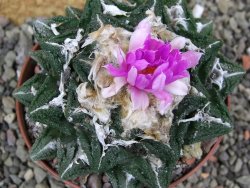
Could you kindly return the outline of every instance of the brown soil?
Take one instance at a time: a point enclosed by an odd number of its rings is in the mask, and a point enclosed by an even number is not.
[[[86,0],[0,0],[0,15],[6,16],[7,17],[13,21],[14,23],[19,24],[23,23],[28,17],[49,17],[57,15],[64,15],[64,9],[68,6],[72,6],[81,9],[84,5],[86,1]]]

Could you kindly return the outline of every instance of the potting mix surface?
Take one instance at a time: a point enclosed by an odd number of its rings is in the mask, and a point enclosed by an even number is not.
[[[43,16],[61,14],[61,9],[46,10],[50,13],[33,14],[32,11],[23,14],[19,10],[23,17],[17,18],[14,14],[16,9],[10,7],[4,11],[0,11],[0,115],[0,188],[13,188],[17,187],[24,188],[58,188],[65,187],[62,182],[56,180],[49,175],[30,160],[29,156],[18,130],[15,111],[15,102],[12,97],[12,93],[16,86],[18,77],[25,58],[34,43],[34,39],[30,20],[23,23],[24,17]],[[217,152],[204,167],[182,184],[178,185],[177,188],[248,188],[250,184],[250,106],[250,71],[248,71],[241,83],[235,90],[231,96],[231,114],[235,124],[235,130],[224,137],[224,140]],[[247,68],[250,67],[250,0],[213,0],[209,1],[201,0],[189,0],[190,7],[194,7],[198,3],[205,8],[203,16],[214,21],[214,35],[224,41],[223,53],[228,57]],[[88,180],[87,187],[111,187],[106,176],[93,175]],[[18,27],[1,14],[9,17],[15,19],[14,23],[21,23]],[[0,0],[0,10],[7,2]],[[183,167],[179,167],[174,173],[181,173]],[[34,1],[41,4],[40,7],[48,6],[41,1]],[[64,1],[74,5],[74,2]],[[64,7],[63,2],[60,6]],[[13,4],[12,7],[18,6]],[[46,9],[42,8],[40,11]],[[242,59],[243,54],[245,58]],[[45,3],[50,1],[44,1]]]

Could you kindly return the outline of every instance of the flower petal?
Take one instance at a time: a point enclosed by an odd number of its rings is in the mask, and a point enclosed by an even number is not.
[[[135,53],[131,52],[129,52],[128,54],[127,52],[126,59],[126,63],[129,64],[134,64],[135,60],[136,62],[136,57]]]
[[[170,65],[166,62],[167,63],[164,63],[158,66],[154,72],[154,76],[157,75],[161,74],[161,72],[165,72],[165,69],[166,71],[169,66]]]
[[[181,73],[187,69],[188,69],[189,65],[189,62],[185,60],[182,60],[180,61],[173,67],[172,68],[173,73],[178,75],[179,74]]]
[[[144,51],[141,49],[137,49],[139,50],[136,50],[135,54],[136,56],[137,61],[138,60],[142,59],[143,55],[144,55]]]
[[[128,73],[127,80],[128,83],[133,86],[135,85],[135,83],[137,76],[137,69],[133,66],[132,66]]]
[[[117,94],[120,90],[126,83],[126,79],[122,77],[117,77],[115,78],[114,79],[114,83],[109,86],[110,87],[104,88],[101,90],[101,93],[104,98],[108,98],[113,96]]]
[[[148,19],[145,19],[140,22],[135,30],[132,34],[131,39],[130,37],[129,51],[133,51],[139,48],[142,48],[147,38],[150,34],[151,30],[151,25]]]
[[[172,102],[173,99],[171,94],[166,91],[153,91],[152,93],[156,98],[160,100],[164,100],[170,102]]]
[[[166,79],[166,75],[163,73],[160,74],[160,75],[155,78],[152,84],[152,89],[158,91],[160,91],[164,89]]]
[[[125,55],[121,48],[118,48],[116,53],[117,57],[116,57],[118,61],[118,65],[119,63],[120,65],[124,62],[125,58]]]
[[[138,71],[145,69],[148,65],[149,63],[144,59],[140,59],[142,60],[136,60],[133,65],[134,66],[135,66]]]
[[[175,38],[170,42],[172,49],[183,49],[185,47],[186,43],[186,38],[184,37],[179,36]]]
[[[148,80],[146,76],[142,74],[138,74],[136,81],[136,82],[135,86],[140,89],[144,89],[148,86],[150,82],[149,79]]]
[[[157,109],[161,115],[165,115],[164,114],[171,104],[171,102],[166,100],[167,101],[163,100],[160,100],[158,106],[157,104]]]
[[[156,58],[159,59],[167,60],[168,57],[170,52],[171,46],[168,44],[166,44],[162,46],[157,50],[156,54]]]
[[[146,19],[141,20],[137,26],[136,29],[144,29],[142,28],[149,30],[150,31],[151,30],[151,26],[150,22],[148,18],[144,18]]]
[[[131,92],[131,99],[133,107],[133,110],[145,110],[149,105],[149,99],[147,93],[134,87],[129,87],[129,91]]]
[[[122,77],[126,76],[127,72],[126,74],[126,71],[125,71],[120,68],[115,67],[111,64],[108,64],[104,66],[112,76],[118,77]]]
[[[153,92],[153,93],[158,100],[158,103],[157,108],[160,114],[163,115],[172,103],[173,102],[173,98],[172,95],[165,91],[160,91],[158,92]]]
[[[144,29],[139,29],[141,30],[136,30],[132,35],[130,39],[129,50],[129,51],[133,51],[139,48],[142,48],[146,39],[148,36],[150,32],[148,32],[148,31]]]
[[[155,51],[151,50],[146,50],[143,56],[143,57],[146,61],[151,63],[154,62],[155,58]]]
[[[145,42],[144,47],[144,48],[148,50],[156,51],[157,50],[164,45],[164,42],[161,40],[153,38],[151,38],[150,34]]]
[[[185,60],[189,62],[189,64],[188,68],[193,68],[198,64],[200,59],[203,54],[199,52],[193,51],[188,51],[183,53],[182,54],[182,60]]]
[[[176,75],[172,75],[171,79],[167,80],[166,83],[169,84],[177,80],[185,78],[189,78],[190,76],[189,72],[186,70]]]
[[[125,78],[123,77],[116,77],[115,79],[114,77],[115,89],[116,93],[127,83]]]
[[[109,87],[105,88],[104,87],[101,91],[101,94],[103,98],[108,98],[114,96],[116,94],[115,91],[115,84],[111,84]]]
[[[185,80],[180,80],[182,79],[178,80],[177,80],[165,86],[165,90],[170,93],[174,95],[178,95],[183,96],[187,95],[189,91],[188,84],[183,81]]]

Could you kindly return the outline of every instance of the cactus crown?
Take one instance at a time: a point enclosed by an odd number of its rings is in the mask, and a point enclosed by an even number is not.
[[[184,146],[215,138],[231,131],[233,126],[225,102],[227,96],[237,84],[244,73],[240,67],[232,63],[219,53],[222,43],[212,37],[212,24],[193,17],[187,8],[185,1],[179,0],[92,0],[88,0],[83,11],[72,7],[66,8],[66,16],[60,16],[45,20],[38,20],[34,22],[35,36],[42,50],[31,52],[31,56],[42,68],[42,73],[36,74],[15,91],[14,96],[23,104],[28,107],[27,115],[35,122],[42,126],[42,131],[32,147],[31,156],[32,160],[48,160],[56,158],[58,162],[57,169],[62,179],[69,180],[92,173],[105,173],[110,177],[113,187],[138,187],[142,185],[149,187],[166,187],[171,180],[171,173],[182,153]],[[156,103],[152,93],[146,95],[149,101],[146,109],[132,109],[131,104],[131,99],[128,87],[124,86],[118,90],[113,89],[114,95],[106,98],[102,97],[103,89],[111,86],[115,79],[103,66],[118,60],[114,48],[117,43],[123,51],[127,51],[129,39],[139,23],[146,18],[151,25],[153,36],[164,41],[172,41],[178,36],[181,42],[176,43],[183,46],[179,53],[184,53],[189,50],[202,53],[202,57],[196,67],[188,70],[188,92],[182,97],[171,95],[173,100],[168,109],[160,113],[151,105]],[[145,69],[144,73],[154,72],[153,67]],[[106,93],[110,95],[110,91]]]

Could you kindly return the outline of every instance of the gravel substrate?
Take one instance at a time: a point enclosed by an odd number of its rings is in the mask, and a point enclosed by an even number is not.
[[[0,188],[60,188],[65,186],[51,177],[32,162],[30,160],[26,149],[18,131],[15,112],[15,102],[11,95],[17,83],[17,79],[25,56],[33,44],[33,40],[32,29],[29,20],[19,27],[16,27],[3,17],[0,16]],[[198,172],[177,188],[248,188],[250,184],[250,105],[250,72],[248,72],[239,86],[235,90],[231,97],[231,112],[235,125],[235,131],[226,136],[221,146],[215,156]],[[198,3],[206,8],[203,14],[209,20],[214,20],[214,35],[224,41],[223,53],[231,59],[241,64],[241,56],[250,52],[250,0],[213,0],[209,1],[201,0],[190,0],[191,7]],[[101,188],[101,180],[99,176],[93,176],[94,182],[100,182],[94,187]]]

